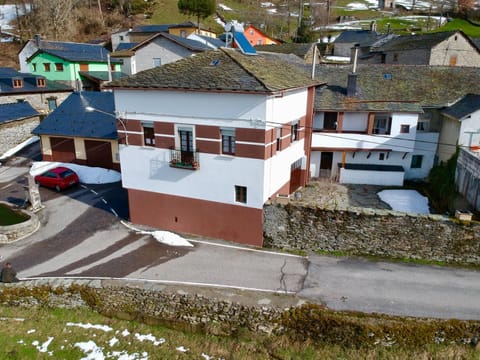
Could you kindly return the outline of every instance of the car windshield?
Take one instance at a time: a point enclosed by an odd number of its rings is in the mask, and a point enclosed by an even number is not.
[[[63,171],[65,172],[60,173],[60,176],[63,178],[65,178],[69,176],[74,174],[73,171],[68,169],[69,170]]]

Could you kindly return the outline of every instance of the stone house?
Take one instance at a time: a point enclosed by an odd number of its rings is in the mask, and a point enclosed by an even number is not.
[[[469,37],[460,31],[451,31],[449,32],[441,32],[417,35],[409,35],[394,37],[381,45],[370,49],[371,57],[367,60],[370,63],[417,65],[452,66],[480,67],[480,54],[479,50]]]
[[[357,45],[363,47],[368,46],[378,40],[382,35],[376,32],[373,26],[370,30],[347,30],[342,32],[334,41],[333,46],[333,55],[341,57],[350,57],[351,55],[352,48]]]
[[[117,111],[125,114],[125,129],[118,127],[118,133],[121,138],[120,153],[123,186],[128,190],[130,218],[133,223],[142,224],[173,231],[224,239],[245,244],[261,246],[263,242],[263,205],[270,199],[281,195],[288,196],[309,181],[308,165],[315,86],[321,82],[313,80],[300,69],[275,57],[262,55],[246,56],[237,50],[223,48],[206,52],[112,82],[107,87],[113,91]]]
[[[307,64],[313,64],[314,58],[315,55],[315,63],[318,64],[320,63],[322,59],[321,52],[317,47],[317,51],[314,47],[319,46],[315,43],[282,43],[284,44],[269,45],[255,46],[256,52],[265,52],[287,54],[292,54],[297,56],[301,59]]]
[[[36,127],[39,123],[41,114],[26,101],[23,102],[5,103],[0,104],[0,159],[9,150],[30,138],[32,129]]]
[[[12,68],[0,68],[0,104],[19,102],[27,102],[40,113],[45,114],[55,109],[64,99],[70,95],[73,90],[72,87],[46,79],[44,76],[18,72],[18,71]]]

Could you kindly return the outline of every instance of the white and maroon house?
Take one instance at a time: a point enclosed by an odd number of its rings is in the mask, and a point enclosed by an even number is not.
[[[116,109],[122,118],[118,128],[120,142],[120,157],[123,185],[128,191],[131,222],[183,233],[219,238],[250,245],[263,246],[263,205],[271,198],[291,194],[309,181],[308,169],[315,88],[320,81],[310,79],[304,72],[274,57],[266,55],[244,55],[234,49],[220,49],[199,54],[193,57],[142,72],[132,76],[114,81],[107,86],[113,89]]]

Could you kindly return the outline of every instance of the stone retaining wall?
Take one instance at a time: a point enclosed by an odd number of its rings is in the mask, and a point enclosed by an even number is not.
[[[409,214],[387,210],[362,209],[358,208],[342,211],[289,204],[285,205],[277,204],[264,206],[264,246],[268,247],[295,250],[318,251],[336,251],[357,254],[404,258],[423,259],[456,263],[480,264],[480,224],[475,222],[464,223],[436,215]]]
[[[28,211],[22,209],[18,209],[12,208],[22,212],[29,216],[29,219],[20,223],[12,225],[4,226],[0,226],[0,243],[8,243],[13,242],[33,233],[38,229],[40,225],[38,217],[34,214]],[[0,202],[7,205],[11,207],[11,204],[1,201]]]
[[[33,118],[5,123],[0,125],[0,155],[4,154],[4,153],[13,148],[19,144],[33,136],[31,132],[34,128],[38,126],[39,122],[39,117],[33,117]]]

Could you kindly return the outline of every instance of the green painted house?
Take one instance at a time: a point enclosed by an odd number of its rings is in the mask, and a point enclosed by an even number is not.
[[[97,77],[103,73],[105,80],[109,78],[108,74],[115,78],[120,72],[120,61],[116,59],[110,59],[108,50],[101,45],[80,43],[44,41],[43,40],[36,43],[34,52],[25,61],[28,67],[29,72],[35,75],[40,75],[49,80],[57,81],[74,86],[75,86],[78,79],[86,89],[91,86],[88,75],[93,73]]]

